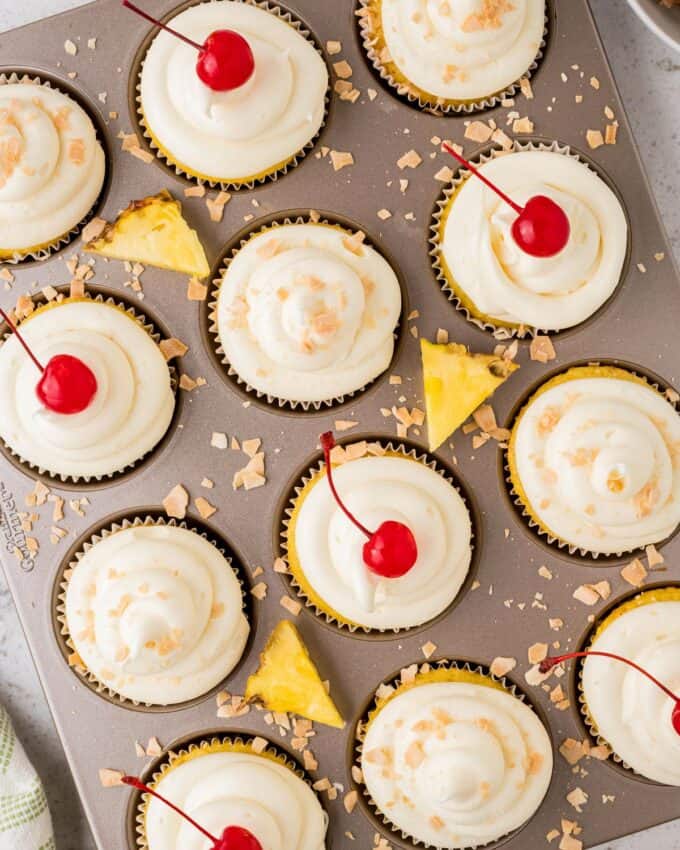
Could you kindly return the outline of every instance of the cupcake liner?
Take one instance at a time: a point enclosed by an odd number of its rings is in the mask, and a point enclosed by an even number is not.
[[[616,563],[632,554],[644,551],[644,546],[623,549],[614,553],[597,553],[570,543],[554,535],[534,519],[512,479],[509,460],[510,442],[503,453],[502,472],[506,489],[515,510],[526,527],[540,538],[543,543],[563,553],[587,561],[595,561],[604,566]],[[624,363],[602,360],[595,362],[567,364],[543,378],[540,384],[532,388],[522,403],[518,405],[510,423],[512,431],[522,415],[526,410],[541,387],[554,378],[576,367],[613,367],[629,373],[647,386],[655,390],[678,411],[678,402],[672,401],[666,396],[659,383],[634,366]],[[656,545],[662,545],[667,542],[668,538]],[[671,536],[677,533],[679,527]]]
[[[168,363],[170,375],[171,388],[175,397],[175,410],[170,424],[166,433],[157,444],[144,455],[121,469],[105,475],[91,476],[81,476],[54,474],[23,457],[4,441],[0,437],[0,451],[13,463],[29,475],[64,488],[72,488],[95,487],[110,483],[129,474],[152,456],[172,432],[181,408],[179,389],[179,379],[176,367]],[[86,292],[84,296],[79,296],[76,300],[84,299],[118,308],[138,323],[152,338],[158,345],[165,336],[149,316],[117,296],[107,294]],[[48,302],[37,292],[32,298],[41,305],[58,302]],[[0,346],[12,333],[8,331],[0,334]],[[60,295],[66,294],[64,301],[71,300],[65,291],[67,287],[57,287]],[[5,324],[0,324],[1,331]]]
[[[147,52],[151,43],[150,38],[143,50],[143,55],[135,63],[133,69],[134,91],[131,97],[133,104],[131,111],[148,149],[155,155],[157,161],[163,164],[178,177],[192,184],[230,192],[253,189],[257,186],[276,181],[298,165],[314,148],[327,125],[331,102],[330,81],[324,99],[324,118],[318,131],[303,147],[282,164],[272,166],[273,170],[261,176],[240,180],[223,180],[206,176],[198,176],[173,159],[170,153],[163,149],[153,135],[146,123],[142,107],[141,88],[141,77]],[[291,26],[314,47],[326,64],[326,60],[319,41],[306,24],[291,11],[270,0],[232,0],[257,7],[276,16]],[[200,5],[209,0],[191,0],[172,12],[172,17],[190,7]]]
[[[168,712],[194,706],[204,701],[221,687],[222,682],[205,693],[180,703],[165,705],[146,702],[142,703],[124,696],[102,682],[88,668],[72,662],[72,655],[77,653],[77,649],[71,638],[65,607],[67,590],[70,579],[85,554],[94,546],[111,535],[130,528],[166,526],[185,529],[198,535],[213,545],[223,556],[234,572],[241,587],[243,609],[251,627],[252,637],[254,613],[247,590],[248,582],[245,570],[226,542],[218,539],[206,528],[202,528],[200,524],[190,519],[179,521],[175,519],[145,513],[132,517],[124,517],[108,524],[90,535],[75,551],[69,554],[60,567],[55,580],[52,596],[52,617],[55,635],[62,655],[70,667],[89,689],[113,704],[140,711],[155,712]],[[247,644],[242,657],[229,675],[233,674],[247,654]]]
[[[371,721],[379,711],[388,695],[379,696],[378,691],[384,688],[393,688],[392,693],[396,693],[400,688],[409,686],[402,683],[401,671],[380,684],[370,703],[357,721],[349,747],[350,772],[353,786],[359,793],[359,801],[366,815],[379,826],[388,831],[392,840],[397,839],[405,843],[409,847],[439,850],[436,846],[416,838],[405,832],[390,821],[386,814],[382,812],[371,796],[361,774],[361,762],[366,732]],[[415,665],[419,668],[416,677],[433,673],[453,671],[475,674],[485,677],[511,695],[535,710],[535,708],[524,692],[513,682],[505,677],[497,677],[485,666],[474,662],[446,658]],[[481,844],[471,845],[461,850],[480,850],[498,846],[521,831],[526,823],[514,830],[492,841]],[[354,779],[357,768],[361,781]],[[545,729],[550,730],[541,717]]]
[[[254,755],[271,760],[285,767],[314,790],[311,779],[294,758],[278,745],[263,736],[240,732],[232,735],[220,733],[179,747],[170,749],[152,764],[147,772],[148,776],[146,784],[155,787],[158,782],[178,764],[216,752],[250,752]],[[129,824],[129,835],[134,837],[136,850],[148,850],[145,824],[147,807],[150,802],[150,795],[145,792],[138,792],[132,797],[127,816],[133,823]],[[253,747],[255,737],[262,738],[268,742],[266,748],[258,753]]]
[[[89,108],[85,107],[81,101],[74,98],[71,92],[48,79],[30,74],[13,71],[0,73],[0,86],[12,84],[35,84],[54,89],[71,98],[82,107],[92,122],[95,129],[97,138],[104,150],[106,164],[104,182],[100,194],[85,217],[68,232],[57,237],[52,241],[33,250],[16,251],[13,255],[8,257],[0,256],[0,264],[18,265],[23,263],[44,261],[64,248],[80,236],[83,229],[94,216],[101,203],[106,190],[110,172],[109,157],[106,142],[102,135],[98,122]]]
[[[661,787],[668,787],[639,773],[620,757],[608,741],[599,733],[597,726],[588,709],[583,682],[584,660],[579,658],[574,678],[576,683],[577,699],[578,703],[577,714],[584,724],[591,738],[597,746],[603,746],[610,750],[611,754],[607,760],[609,764],[639,781]],[[671,581],[660,585],[648,587],[641,591],[637,590],[619,599],[601,614],[597,621],[592,624],[587,634],[578,647],[579,651],[587,651],[592,649],[597,634],[602,623],[619,608],[629,602],[663,589],[680,589],[680,583],[674,585]]]
[[[367,440],[368,448],[366,456],[380,456],[385,453],[394,453],[423,464],[435,471],[451,485],[463,500],[470,517],[472,529],[471,540],[472,557],[468,572],[456,597],[447,608],[425,623],[410,627],[378,629],[353,623],[323,608],[309,596],[306,590],[288,568],[281,576],[288,589],[293,591],[297,597],[322,623],[343,633],[357,637],[392,638],[399,635],[414,634],[429,628],[449,613],[465,594],[476,573],[475,543],[478,532],[476,518],[468,496],[452,473],[434,456],[417,447],[398,442],[377,438]],[[321,456],[295,483],[286,499],[278,521],[278,547],[282,558],[288,567],[288,528],[300,494],[313,478],[326,468]],[[338,445],[346,447],[362,440],[349,440]],[[379,445],[380,451],[370,449]]]
[[[495,339],[503,341],[515,338],[522,339],[538,335],[549,335],[553,336],[572,329],[568,327],[560,331],[535,328],[525,325],[515,325],[476,316],[452,283],[443,264],[440,248],[443,224],[442,220],[447,211],[451,198],[467,179],[471,176],[469,171],[461,166],[449,186],[445,187],[436,202],[430,225],[429,254],[438,284],[448,299],[467,321],[479,329],[492,333]],[[545,151],[557,153],[568,156],[590,169],[589,164],[568,146],[555,140],[551,142],[514,140],[512,152]],[[504,154],[501,148],[492,148],[472,159],[473,165],[482,165],[495,158],[496,154]],[[575,327],[582,327],[583,322]]]
[[[231,365],[220,342],[217,318],[219,292],[225,275],[233,259],[244,246],[254,237],[274,228],[294,224],[320,224],[339,228],[352,236],[352,231],[345,225],[326,216],[312,218],[311,214],[276,218],[248,232],[221,262],[217,275],[212,282],[211,300],[207,304],[207,319],[208,331],[217,360],[229,379],[245,394],[276,409],[297,412],[317,412],[338,407],[361,395],[381,378],[390,367],[372,380],[352,392],[321,401],[291,401],[259,390],[243,379]],[[407,294],[402,284],[402,311],[399,323],[394,332],[395,345],[394,358],[402,331],[403,318],[408,312]],[[369,237],[368,242],[383,256],[382,252]]]
[[[383,83],[408,104],[438,117],[468,115],[497,107],[505,100],[516,96],[520,90],[521,79],[530,79],[538,68],[545,52],[549,35],[549,19],[547,2],[544,20],[544,29],[543,36],[534,60],[522,77],[500,91],[472,101],[452,101],[441,97],[429,96],[413,84],[406,83],[395,78],[392,71],[382,63],[380,55],[383,44],[380,38],[375,36],[370,18],[375,12],[370,8],[375,5],[375,0],[358,0],[358,8],[355,12],[358,22],[359,36],[370,65]]]

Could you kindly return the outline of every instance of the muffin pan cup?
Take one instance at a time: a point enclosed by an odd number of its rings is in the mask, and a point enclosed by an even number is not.
[[[432,211],[443,187],[433,176],[452,160],[429,141],[435,136],[463,144],[465,155],[475,158],[480,146],[464,139],[466,116],[437,117],[407,105],[377,84],[358,40],[352,0],[321,4],[316,0],[285,0],[322,42],[341,40],[343,49],[330,62],[346,60],[353,69],[352,84],[363,93],[355,104],[335,99],[321,142],[285,178],[233,195],[219,224],[211,221],[204,198],[183,197],[187,182],[174,173],[123,152],[118,134],[135,130],[135,117],[128,110],[128,85],[136,54],[151,31],[116,0],[98,0],[93,4],[0,36],[1,73],[18,69],[66,80],[102,115],[113,180],[100,215],[110,220],[131,201],[167,188],[182,201],[187,221],[198,230],[213,270],[238,234],[289,211],[321,210],[360,225],[395,264],[409,291],[407,330],[389,372],[341,407],[304,412],[276,408],[244,394],[225,377],[205,327],[206,306],[185,299],[187,277],[147,267],[141,278],[145,298],[138,305],[163,331],[190,346],[177,368],[209,384],[184,394],[168,441],[126,476],[79,489],[44,480],[54,493],[65,497],[65,540],[51,544],[52,502],[33,509],[25,504],[37,476],[4,457],[0,459],[0,557],[99,850],[137,850],[128,833],[128,789],[101,789],[97,770],[106,767],[139,774],[147,763],[135,756],[134,742],[157,736],[163,745],[209,731],[280,738],[255,708],[239,718],[219,719],[213,697],[165,711],[130,711],[92,691],[68,669],[52,621],[51,591],[73,545],[120,516],[144,515],[181,482],[191,495],[189,517],[197,517],[193,499],[202,495],[219,509],[206,523],[241,555],[248,574],[261,565],[268,597],[255,603],[256,629],[246,657],[225,686],[231,694],[240,694],[274,625],[289,614],[279,603],[289,592],[273,569],[282,501],[316,455],[319,435],[340,419],[360,423],[340,437],[352,441],[366,435],[398,443],[394,417],[384,418],[379,408],[424,406],[417,335],[434,340],[438,327],[476,352],[490,353],[497,341],[457,312],[439,288],[428,251]],[[614,599],[631,590],[614,566],[607,567],[539,544],[509,501],[495,442],[473,451],[470,437],[458,432],[434,456],[463,480],[479,517],[476,581],[451,611],[427,627],[386,639],[354,639],[301,610],[295,622],[348,724],[343,731],[318,726],[310,748],[320,763],[312,778],[326,777],[345,786],[334,802],[321,795],[331,817],[327,850],[348,850],[347,830],[356,835],[355,847],[373,847],[375,831],[392,834],[367,819],[359,806],[348,815],[341,800],[351,784],[347,751],[352,722],[363,711],[378,682],[435,645],[433,657],[467,659],[488,667],[496,656],[511,656],[519,662],[510,675],[546,716],[556,748],[566,737],[583,738],[587,733],[574,710],[556,711],[544,689],[525,684],[528,645],[559,640],[564,652],[577,646],[592,614],[597,619],[606,603],[587,608],[572,597],[577,586],[607,578]],[[533,101],[517,95],[514,109],[535,121],[535,139],[556,140],[592,160],[619,190],[632,227],[632,260],[611,302],[583,326],[553,337],[558,360],[546,365],[530,361],[524,343],[519,348],[520,369],[497,390],[492,401],[498,423],[507,423],[513,406],[551,373],[578,361],[618,360],[659,376],[663,386],[680,386],[679,288],[677,271],[585,0],[554,0],[549,47],[532,77]],[[578,820],[586,847],[677,817],[680,807],[680,789],[650,785],[592,759],[584,763],[588,776],[577,775],[559,754],[547,800],[521,833],[504,843],[511,850],[544,846],[546,834],[566,818]],[[62,262],[84,249],[77,238],[66,250],[42,263],[8,265],[15,279],[9,292],[0,286],[1,306],[12,307],[19,295],[68,282],[70,274]],[[231,489],[232,475],[249,461],[244,453],[210,447],[214,430],[242,440],[259,436],[266,456],[266,486],[248,491]],[[123,263],[96,258],[94,282],[135,305]],[[618,142],[590,152],[584,136],[588,127],[604,129],[606,105],[619,121]],[[680,581],[680,540],[677,535],[662,546],[666,572],[650,573],[649,580]],[[354,154],[355,165],[335,172],[324,147]],[[579,815],[564,798],[578,784],[592,801]],[[165,16],[177,8],[176,0],[144,0],[150,14]],[[508,132],[506,108],[496,107],[474,117],[493,120]],[[411,148],[424,160],[416,169],[398,169],[396,162]],[[426,452],[426,427],[408,431],[411,444]],[[90,500],[80,517],[67,502],[82,495]],[[24,530],[23,512],[39,514],[31,531]],[[549,630],[548,617],[565,620],[559,632]],[[537,575],[543,563],[554,573],[551,582]],[[74,57],[63,50],[67,38],[78,46]],[[615,795],[614,803],[600,806],[601,794]],[[216,482],[213,490],[200,487],[204,476]],[[393,214],[383,222],[376,214],[383,207]],[[569,686],[568,676],[545,683]],[[27,537],[40,544],[33,557]],[[572,710],[578,695],[569,687]],[[410,181],[402,194],[399,180]]]

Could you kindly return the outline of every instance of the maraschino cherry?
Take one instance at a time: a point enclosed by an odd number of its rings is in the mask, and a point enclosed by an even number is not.
[[[199,78],[210,88],[215,91],[231,91],[244,85],[253,75],[255,68],[254,57],[250,46],[245,38],[237,32],[226,29],[218,30],[209,35],[202,45],[156,19],[128,0],[123,0],[123,6],[135,12],[145,19],[197,49],[199,53],[196,69]]]
[[[570,235],[570,225],[568,217],[562,208],[550,198],[544,195],[537,195],[530,198],[523,207],[514,201],[478,169],[445,142],[442,147],[490,188],[503,200],[514,209],[517,215],[511,229],[514,240],[524,252],[536,257],[545,258],[555,256],[566,246]]]
[[[97,391],[97,380],[91,369],[81,360],[71,355],[65,354],[54,355],[45,366],[41,364],[5,311],[0,308],[0,316],[5,321],[37,368],[42,374],[36,388],[36,393],[40,401],[50,411],[66,415],[80,413],[89,406]]]
[[[135,776],[125,776],[120,780],[123,784],[133,787],[138,790],[149,794],[158,799],[190,823],[212,843],[210,850],[263,850],[262,846],[256,837],[248,830],[239,826],[227,826],[223,831],[221,837],[215,837],[186,813],[159,793],[146,785]]]
[[[676,733],[680,736],[680,697],[675,694],[665,685],[649,672],[631,660],[609,652],[592,650],[565,654],[560,656],[549,656],[540,663],[539,667],[540,673],[548,673],[556,666],[571,659],[586,658],[591,656],[602,657],[624,663],[646,677],[661,690],[675,703],[671,716],[671,722]]]
[[[382,523],[376,531],[372,532],[360,523],[343,503],[335,487],[332,471],[331,452],[335,445],[335,440],[332,432],[326,432],[320,437],[325,460],[328,482],[333,496],[338,505],[348,518],[368,539],[363,548],[363,560],[370,571],[384,578],[399,578],[406,574],[416,563],[418,556],[418,548],[413,534],[407,526],[394,520],[388,520]]]

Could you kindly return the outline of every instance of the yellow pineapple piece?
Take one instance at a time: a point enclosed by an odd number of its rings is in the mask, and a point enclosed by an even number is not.
[[[85,245],[87,251],[111,258],[146,264],[203,278],[209,275],[210,270],[204,249],[195,230],[191,229],[183,217],[181,204],[166,189],[159,193],[131,203],[113,223],[107,224],[100,235]]]
[[[343,728],[344,722],[337,708],[329,695],[296,627],[289,620],[282,620],[274,629],[261,656],[259,669],[248,678],[245,695],[246,699],[259,701],[271,712],[289,712],[337,728]]]
[[[520,366],[495,355],[471,354],[464,345],[453,343],[437,345],[421,338],[421,348],[430,450],[435,451],[509,376]]]

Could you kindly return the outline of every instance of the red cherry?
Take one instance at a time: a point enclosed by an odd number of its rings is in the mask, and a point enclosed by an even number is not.
[[[213,90],[220,91],[228,91],[238,88],[246,83],[252,76],[255,68],[253,53],[246,39],[238,33],[232,30],[219,30],[214,32],[207,38],[199,55],[197,66],[197,72],[202,81]]]
[[[481,180],[509,205],[513,208],[518,215],[511,228],[512,235],[520,249],[532,256],[545,258],[555,256],[567,245],[570,235],[570,225],[568,217],[564,211],[556,202],[544,195],[537,195],[529,199],[524,207],[516,203],[478,169],[446,143],[442,144],[443,149],[451,155]]]
[[[197,49],[199,53],[196,69],[199,78],[211,89],[217,91],[231,91],[243,85],[253,76],[255,68],[254,57],[249,44],[243,36],[232,30],[218,30],[209,35],[202,45],[153,17],[128,0],[123,0],[123,6],[133,11],[145,19]]]
[[[0,309],[0,315],[8,325],[42,375],[36,387],[36,394],[44,406],[53,412],[67,415],[81,412],[89,406],[97,391],[97,380],[91,369],[81,360],[71,355],[61,354],[53,356],[44,368],[4,310]]]
[[[556,666],[570,659],[585,658],[592,656],[606,658],[627,664],[648,679],[666,694],[675,704],[670,718],[675,732],[680,736],[680,698],[648,671],[629,659],[609,652],[592,650],[570,653],[559,656],[547,656],[539,665],[539,672],[548,673]]]
[[[374,533],[369,530],[359,522],[343,503],[335,487],[332,470],[331,452],[335,445],[335,441],[332,432],[325,432],[320,438],[324,453],[328,482],[333,496],[338,505],[348,518],[369,540],[363,546],[362,554],[364,562],[371,572],[385,578],[399,578],[406,574],[416,563],[418,556],[418,549],[414,535],[406,525],[397,521],[390,520],[383,522]]]

